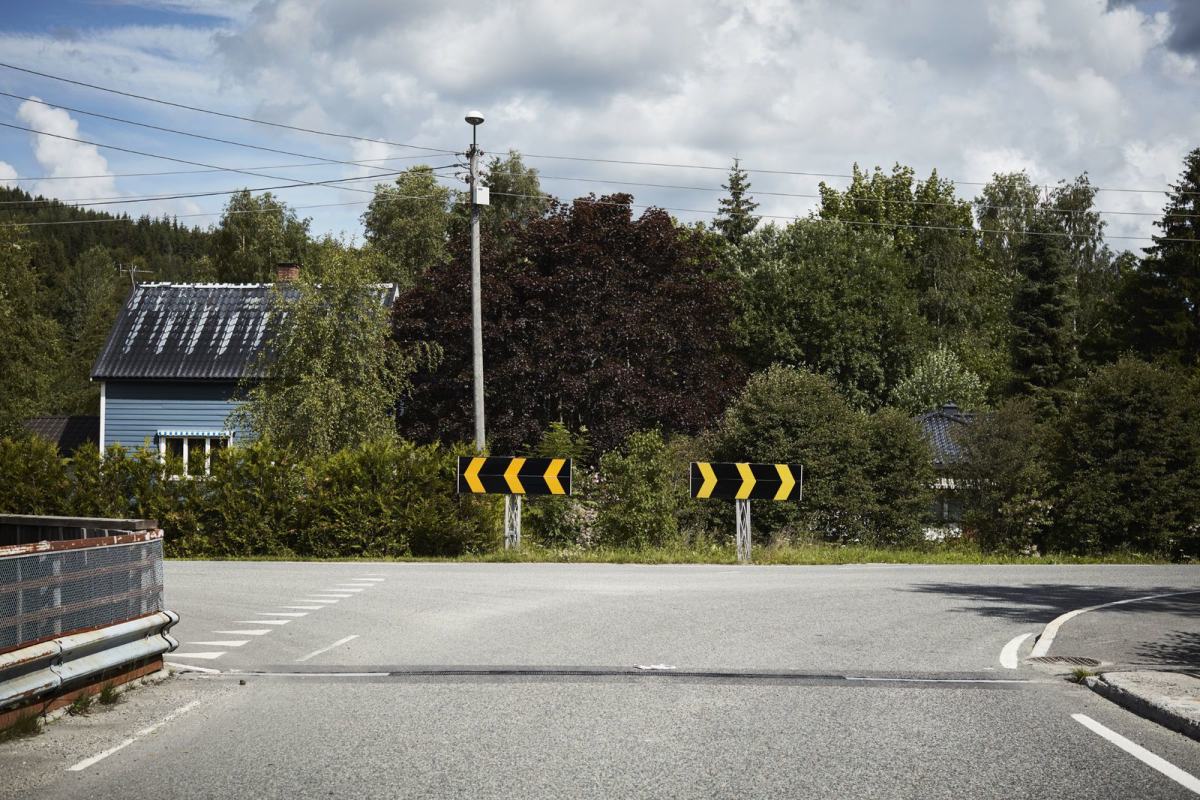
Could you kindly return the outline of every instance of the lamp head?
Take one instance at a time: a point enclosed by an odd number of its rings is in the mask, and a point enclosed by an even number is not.
[[[474,127],[484,123],[484,117],[478,110],[471,110],[466,116],[464,120]]]

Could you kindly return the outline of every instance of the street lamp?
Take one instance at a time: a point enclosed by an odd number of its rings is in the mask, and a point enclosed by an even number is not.
[[[480,245],[480,206],[478,192],[478,150],[476,136],[478,126],[484,122],[484,117],[479,111],[471,110],[464,119],[472,126],[472,143],[468,154],[469,158],[471,215],[471,271],[474,401],[475,444],[477,452],[482,453],[485,447],[484,399],[481,304]]]

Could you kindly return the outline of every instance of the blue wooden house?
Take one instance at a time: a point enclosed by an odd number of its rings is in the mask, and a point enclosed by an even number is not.
[[[174,455],[195,466],[202,451],[206,470],[211,451],[234,444],[247,433],[229,428],[228,419],[237,402],[238,383],[245,377],[252,377],[265,343],[272,292],[272,284],[187,284],[153,283],[135,286],[119,314],[90,375],[101,384],[99,441],[104,448],[116,443],[131,448],[147,445],[163,455]],[[395,286],[380,285],[383,302],[390,307],[396,297]]]

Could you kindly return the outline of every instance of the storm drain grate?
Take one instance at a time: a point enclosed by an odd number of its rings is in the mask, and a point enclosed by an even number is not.
[[[1040,656],[1027,659],[1030,663],[1051,664],[1061,664],[1092,667],[1100,666],[1101,662],[1099,660],[1087,657],[1071,656]]]

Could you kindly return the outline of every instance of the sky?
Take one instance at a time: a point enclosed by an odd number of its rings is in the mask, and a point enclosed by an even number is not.
[[[422,163],[444,168],[446,186],[461,186],[457,164],[471,137],[464,113],[477,108],[487,119],[477,132],[484,151],[520,150],[543,177],[542,188],[562,198],[626,191],[641,205],[662,205],[684,221],[711,218],[732,158],[748,169],[761,213],[782,222],[813,210],[819,181],[842,187],[852,165],[890,167],[897,162],[956,181],[958,195],[969,200],[995,172],[1024,170],[1041,185],[1089,173],[1114,248],[1143,247],[1187,151],[1200,145],[1200,7],[1196,0],[668,0],[662,2],[371,0],[66,0],[42,3],[0,0],[0,62],[38,72],[245,117],[388,142],[371,142],[285,130],[139,100],[0,67],[0,107],[0,123],[125,149],[117,150],[0,126],[0,183],[132,214],[175,214],[188,224],[214,225],[227,196],[169,198],[174,195],[374,175]],[[312,221],[312,232],[358,238],[372,180],[352,184],[284,189],[275,192]],[[280,151],[284,154],[194,138],[85,115],[82,110]],[[236,167],[244,173],[197,170]]]

